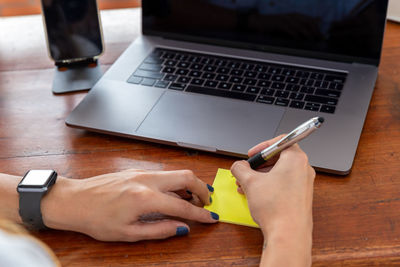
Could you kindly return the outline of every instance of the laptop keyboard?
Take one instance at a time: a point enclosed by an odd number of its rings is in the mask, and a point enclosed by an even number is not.
[[[347,73],[327,71],[276,64],[209,55],[156,48],[142,63],[126,82],[168,89],[237,99],[265,104],[329,113],[334,113],[346,79]]]

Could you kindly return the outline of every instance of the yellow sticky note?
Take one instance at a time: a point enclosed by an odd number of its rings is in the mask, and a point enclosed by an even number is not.
[[[212,203],[204,208],[210,211],[217,213],[221,222],[236,224],[254,227],[259,227],[252,218],[248,207],[248,203],[245,195],[239,194],[237,190],[236,180],[229,170],[219,168],[213,184],[214,189],[215,189],[212,195]]]

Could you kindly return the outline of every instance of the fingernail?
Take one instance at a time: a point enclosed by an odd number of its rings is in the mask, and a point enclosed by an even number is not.
[[[215,220],[219,220],[219,215],[217,213],[211,212],[210,211],[211,217]]]
[[[188,234],[189,232],[188,228],[187,227],[179,226],[181,227],[177,227],[176,232],[176,236],[183,236]]]
[[[188,190],[185,191],[189,194],[192,195],[192,192]]]
[[[211,195],[209,199],[211,205],[212,202],[212,198]]]
[[[210,192],[214,192],[214,189],[211,185],[207,184],[208,189]]]

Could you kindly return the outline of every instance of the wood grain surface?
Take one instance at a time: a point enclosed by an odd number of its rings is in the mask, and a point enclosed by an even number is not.
[[[229,168],[235,158],[93,133],[66,127],[64,121],[69,112],[82,100],[86,93],[75,93],[58,96],[52,94],[53,63],[48,58],[40,15],[27,17],[0,18],[0,172],[19,175],[32,168],[54,168],[63,176],[78,179],[129,168],[138,168],[158,170],[191,169],[205,182],[211,183],[218,168]],[[400,266],[400,25],[388,22],[378,81],[371,103],[351,174],[344,178],[325,174],[317,174],[314,199],[313,266]],[[147,241],[135,243],[113,243],[99,242],[81,234],[69,232],[49,231],[36,235],[52,248],[64,266],[258,266],[262,242],[261,232],[257,229],[220,223],[212,225],[189,222],[192,231],[188,236],[159,241]],[[105,70],[140,32],[140,8],[102,12],[106,51],[100,60]]]

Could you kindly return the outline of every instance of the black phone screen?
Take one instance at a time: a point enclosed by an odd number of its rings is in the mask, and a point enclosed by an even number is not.
[[[52,58],[56,61],[93,58],[101,54],[103,50],[101,33],[96,0],[42,0],[43,11],[47,32],[49,49]]]

